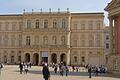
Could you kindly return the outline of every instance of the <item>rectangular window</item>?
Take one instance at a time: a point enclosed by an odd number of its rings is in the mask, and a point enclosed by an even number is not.
[[[77,24],[74,24],[74,29],[77,29]]]
[[[109,46],[109,43],[106,43],[106,47],[108,50]]]
[[[32,25],[31,24],[31,20],[27,20],[27,29],[30,29]]]
[[[81,25],[81,29],[84,30],[85,30],[85,24],[83,22]]]

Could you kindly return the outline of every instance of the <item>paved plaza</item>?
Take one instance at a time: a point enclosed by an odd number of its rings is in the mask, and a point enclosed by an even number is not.
[[[29,74],[20,74],[19,71],[19,67],[15,65],[6,65],[2,71],[2,73],[0,77],[0,80],[44,80],[42,76],[42,72],[40,71],[42,71],[42,67],[38,66],[32,66],[32,67],[28,73]],[[52,67],[51,69],[50,67],[51,79],[52,80],[120,80],[120,78],[117,78],[120,76],[115,75],[117,76],[112,75],[108,74],[110,75],[106,74],[103,74],[99,76],[95,77],[94,75],[92,78],[93,79],[89,79],[88,77],[88,73],[84,70],[81,72],[70,72],[68,76],[69,77],[63,76],[64,77],[60,76],[59,77],[59,72],[58,74],[54,74]]]

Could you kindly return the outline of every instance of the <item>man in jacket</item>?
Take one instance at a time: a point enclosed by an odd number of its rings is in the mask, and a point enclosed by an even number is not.
[[[46,80],[48,80],[50,77],[50,71],[49,73],[48,65],[46,64],[44,64],[42,72],[43,74],[43,78]]]

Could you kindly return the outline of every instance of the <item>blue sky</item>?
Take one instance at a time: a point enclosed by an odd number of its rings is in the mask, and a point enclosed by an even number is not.
[[[61,11],[65,11],[67,7],[68,8],[69,8],[71,12],[81,12],[79,13],[86,12],[104,12],[104,10],[105,6],[112,0],[0,0],[0,14],[18,13],[22,13],[23,12],[23,8],[24,9],[29,12],[31,12],[32,9],[37,12],[40,11],[41,8],[43,8],[43,11],[48,11],[50,7],[52,10],[53,11],[57,11],[58,7],[59,9],[60,7]],[[107,16],[105,19],[105,23],[108,24]],[[106,17],[107,15],[107,14],[105,11],[105,15]]]

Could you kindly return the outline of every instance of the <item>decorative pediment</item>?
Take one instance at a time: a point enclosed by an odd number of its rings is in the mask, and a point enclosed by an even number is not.
[[[120,0],[112,0],[107,6],[105,9],[106,11],[110,11],[110,10],[120,7]]]

